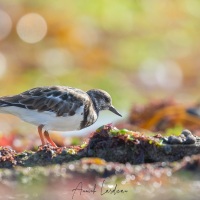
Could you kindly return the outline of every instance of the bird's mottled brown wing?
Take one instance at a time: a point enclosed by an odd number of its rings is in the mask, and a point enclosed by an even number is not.
[[[55,86],[53,87],[42,87],[34,88],[30,90],[24,92],[18,95],[13,96],[9,96],[0,98],[0,106],[3,107],[9,106],[13,106],[31,109],[32,110],[36,110],[40,112],[46,111],[55,112],[57,116],[64,116],[68,115],[70,116],[74,115],[77,109],[81,106],[87,101],[89,101],[89,98],[87,94],[81,90],[69,87],[59,86]]]

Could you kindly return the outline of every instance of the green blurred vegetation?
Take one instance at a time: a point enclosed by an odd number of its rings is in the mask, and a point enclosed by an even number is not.
[[[159,97],[174,96],[182,100],[189,99],[193,99],[197,97],[196,91],[200,87],[200,83],[197,72],[200,67],[200,50],[199,46],[200,40],[199,34],[200,30],[200,16],[199,12],[200,2],[197,0],[190,1],[186,0],[165,0],[161,1],[157,0],[148,0],[134,1],[128,0],[122,1],[118,0],[80,1],[82,0],[68,1],[44,1],[9,0],[0,2],[0,9],[6,12],[10,17],[12,21],[12,28],[10,33],[4,39],[0,40],[0,53],[4,55],[6,59],[6,72],[1,76],[0,81],[1,88],[0,95],[5,95],[17,93],[30,88],[43,85],[67,85],[87,90],[91,88],[101,88],[107,90],[113,97],[114,104],[126,110],[134,102],[143,102],[152,98]],[[39,42],[32,44],[27,43],[21,40],[16,31],[16,27],[21,17],[28,13],[36,13],[42,16],[46,21],[48,29],[46,36]],[[177,77],[173,70],[174,65],[181,73],[177,87],[166,88],[171,81],[176,81]],[[157,69],[162,63],[165,69],[169,67],[170,72],[164,72],[164,78],[158,74],[161,80],[155,81],[156,77]],[[141,78],[140,74],[145,74],[144,79]],[[147,80],[145,84],[143,79]]]

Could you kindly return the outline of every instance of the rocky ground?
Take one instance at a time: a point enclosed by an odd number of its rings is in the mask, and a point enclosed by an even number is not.
[[[92,157],[104,159],[105,161],[110,162],[137,164],[160,162],[172,162],[181,159],[186,156],[191,156],[200,152],[200,138],[192,135],[191,131],[185,130],[178,136],[163,137],[160,133],[153,136],[146,136],[139,132],[130,131],[125,129],[120,130],[110,125],[106,125],[98,129],[92,134],[87,142],[79,146],[72,146],[68,148],[58,147],[53,147],[49,145],[40,146],[36,152],[30,151],[25,151],[21,153],[17,153],[13,150],[6,147],[1,147],[0,152],[0,168],[13,168],[16,166],[28,167],[67,163],[84,158],[88,158]]]
[[[200,139],[197,135],[188,130],[183,130],[178,133],[167,135],[162,132],[152,132],[148,134],[142,129],[139,131],[133,131],[125,129],[119,129],[111,125],[106,125],[101,127],[89,136],[88,140],[80,145],[56,148],[49,145],[39,147],[37,151],[24,151],[20,153],[8,147],[1,147],[0,152],[0,191],[1,195],[0,199],[94,199],[140,199],[138,198],[147,199],[174,199],[199,199],[200,179]]]

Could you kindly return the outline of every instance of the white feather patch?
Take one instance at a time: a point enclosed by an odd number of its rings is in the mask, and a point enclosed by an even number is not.
[[[35,110],[31,110],[23,108],[21,108],[13,106],[8,106],[10,107],[1,107],[0,110],[1,113],[6,113],[14,115],[27,122],[33,124],[37,126],[42,125],[44,125],[44,130],[61,131],[68,131],[79,130],[80,128],[80,124],[83,119],[84,106],[82,106],[76,110],[76,111],[75,115],[71,116],[61,116],[57,117],[55,113],[47,111],[41,112],[39,112]]]

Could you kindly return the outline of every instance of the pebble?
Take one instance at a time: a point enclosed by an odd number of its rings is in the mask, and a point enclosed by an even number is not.
[[[168,141],[169,144],[181,144],[183,142],[182,138],[174,136],[169,136]]]
[[[196,142],[196,138],[192,135],[188,135],[186,138],[186,141],[185,139],[184,144],[194,144]]]
[[[190,130],[184,129],[186,130],[183,130],[180,136],[169,136],[167,139],[166,137],[164,138],[163,139],[164,142],[168,144],[194,144],[196,141],[195,135],[194,137]]]
[[[181,135],[184,135],[186,137],[190,135],[191,137],[192,135],[191,131],[190,131],[186,129],[182,131]]]

